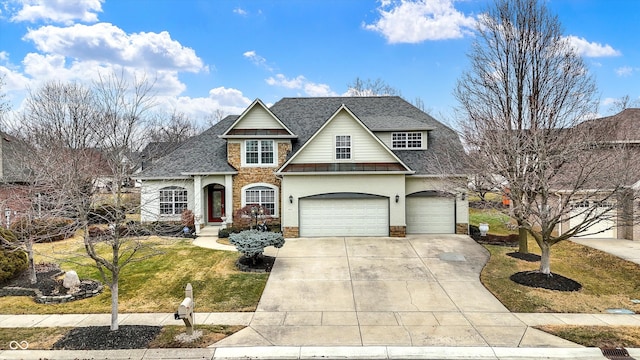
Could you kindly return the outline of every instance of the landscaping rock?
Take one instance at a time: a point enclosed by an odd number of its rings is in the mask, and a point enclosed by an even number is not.
[[[72,270],[66,272],[63,281],[63,286],[67,289],[71,289],[76,288],[80,286],[80,280],[76,272]]]

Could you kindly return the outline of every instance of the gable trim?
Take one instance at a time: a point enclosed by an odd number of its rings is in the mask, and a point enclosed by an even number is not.
[[[404,168],[406,173],[411,174],[416,172],[412,170],[392,151],[351,111],[349,109],[345,104],[342,104],[316,132],[308,139],[306,143],[281,166],[276,172],[277,175],[282,175],[287,174],[284,170],[296,157],[306,149],[309,144],[313,142],[316,138],[337,116],[343,110],[353,118],[357,124],[363,128],[367,134],[377,142],[390,155]]]
[[[236,125],[246,117],[251,111],[254,107],[259,106],[263,108],[286,132],[288,134],[282,134],[274,135],[274,137],[278,137],[297,138],[297,136],[272,112],[258,97],[250,106],[246,108],[243,112],[225,132],[221,135],[218,136],[221,138],[236,138],[240,137],[245,138],[248,136],[255,136],[264,137],[264,135],[257,134],[243,135],[232,134],[233,131]]]

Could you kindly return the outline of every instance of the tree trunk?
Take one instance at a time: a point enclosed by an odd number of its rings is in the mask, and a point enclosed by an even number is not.
[[[37,280],[35,265],[33,247],[33,243],[30,239],[26,241],[28,259],[29,273],[29,279],[31,284],[36,284]]]
[[[550,265],[550,247],[547,243],[543,242],[542,241],[540,245],[541,251],[541,258],[540,267],[539,269],[541,273],[549,275],[551,274]]]
[[[525,254],[529,253],[528,248],[528,234],[527,230],[521,227],[519,227],[519,234],[518,232],[519,238],[518,236],[519,242],[519,248],[518,252],[521,253]]]
[[[118,273],[113,273],[111,288],[111,326],[109,330],[114,331],[118,330]]]

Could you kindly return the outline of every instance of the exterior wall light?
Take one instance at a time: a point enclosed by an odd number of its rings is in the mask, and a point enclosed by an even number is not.
[[[398,194],[396,194],[395,197],[395,202],[398,203],[400,198]]]
[[[291,195],[290,194],[289,199],[289,200],[292,205],[293,201],[293,196]]]
[[[464,201],[466,200],[466,193],[464,192],[462,193],[461,194],[461,200]]]

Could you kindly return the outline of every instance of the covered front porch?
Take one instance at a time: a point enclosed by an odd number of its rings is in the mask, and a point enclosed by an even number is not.
[[[194,183],[194,204],[193,209],[194,213],[196,234],[200,234],[203,227],[217,227],[225,223],[231,223],[233,218],[233,196],[232,175],[194,175],[193,179]]]

